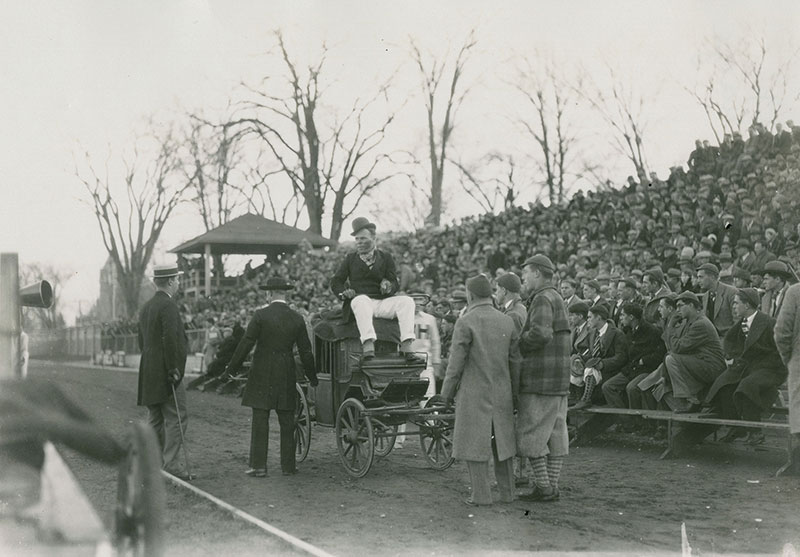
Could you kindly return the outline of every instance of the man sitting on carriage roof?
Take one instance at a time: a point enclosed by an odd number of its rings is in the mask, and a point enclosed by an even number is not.
[[[401,343],[400,348],[409,363],[424,364],[424,359],[416,356],[412,350],[412,343],[415,339],[414,328],[415,305],[413,299],[404,295],[395,295],[399,287],[395,263],[390,253],[376,248],[376,225],[363,217],[357,217],[352,224],[352,235],[356,242],[356,251],[348,254],[339,266],[331,281],[331,290],[344,301],[343,312],[345,321],[355,318],[363,348],[363,359],[372,359],[375,354],[374,342],[377,338],[373,323],[373,317],[390,319],[396,318],[399,326]]]

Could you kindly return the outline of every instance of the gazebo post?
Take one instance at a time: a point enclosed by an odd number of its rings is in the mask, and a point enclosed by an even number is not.
[[[211,294],[211,245],[207,242],[204,247],[205,251],[204,265],[205,265],[204,271],[205,283],[205,294],[208,298]]]

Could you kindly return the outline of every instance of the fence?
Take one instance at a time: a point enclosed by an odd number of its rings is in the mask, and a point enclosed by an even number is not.
[[[137,333],[115,334],[103,334],[103,327],[99,325],[85,325],[53,330],[41,330],[29,331],[29,352],[31,357],[36,358],[59,357],[83,357],[90,358],[102,352],[110,352],[115,354],[119,352],[124,352],[129,355],[139,354]],[[204,344],[205,331],[201,329],[187,331],[187,350],[189,354],[201,352]]]

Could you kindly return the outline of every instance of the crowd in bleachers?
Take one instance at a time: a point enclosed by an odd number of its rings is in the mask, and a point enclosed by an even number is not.
[[[556,282],[570,306],[581,300],[574,318],[576,328],[593,319],[629,331],[644,323],[662,332],[672,326],[676,306],[697,305],[682,292],[698,295],[699,311],[712,319],[719,344],[733,322],[733,309],[725,309],[722,321],[707,308],[709,298],[714,305],[718,284],[752,288],[759,294],[758,307],[773,318],[782,287],[795,278],[793,269],[800,254],[800,127],[788,121],[786,129],[777,124],[773,134],[759,124],[752,127],[746,140],[738,134],[726,135],[719,146],[698,140],[685,166],[674,166],[663,180],[655,173],[628,178],[623,187],[600,186],[596,191],[580,192],[558,206],[532,205],[471,217],[440,229],[427,228],[382,239],[380,246],[394,254],[402,291],[423,290],[431,296],[429,310],[440,322],[444,358],[450,329],[465,298],[463,285],[466,278],[482,272],[494,279],[510,270],[520,274],[520,264],[533,253],[546,253],[557,267]],[[313,251],[310,245],[301,245],[296,251],[252,269],[248,264],[234,292],[182,300],[187,329],[218,328],[222,339],[237,324],[245,326],[252,312],[262,304],[258,286],[270,276],[281,276],[295,283],[291,305],[312,320],[318,312],[340,306],[328,284],[344,252]],[[621,380],[611,390],[599,381],[592,397],[628,403],[629,395]],[[631,379],[643,375],[646,370],[626,356],[617,366]],[[627,338],[625,350],[636,354],[637,339]],[[586,384],[575,397],[586,399]],[[730,291],[725,303],[734,303]]]

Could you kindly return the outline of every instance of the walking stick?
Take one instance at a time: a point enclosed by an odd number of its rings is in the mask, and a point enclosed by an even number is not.
[[[180,435],[181,439],[186,468],[187,480],[191,481],[196,478],[191,472],[189,461],[188,453],[184,436],[181,417],[176,394],[175,385],[171,383],[172,392],[175,403],[176,411],[178,418]]]

